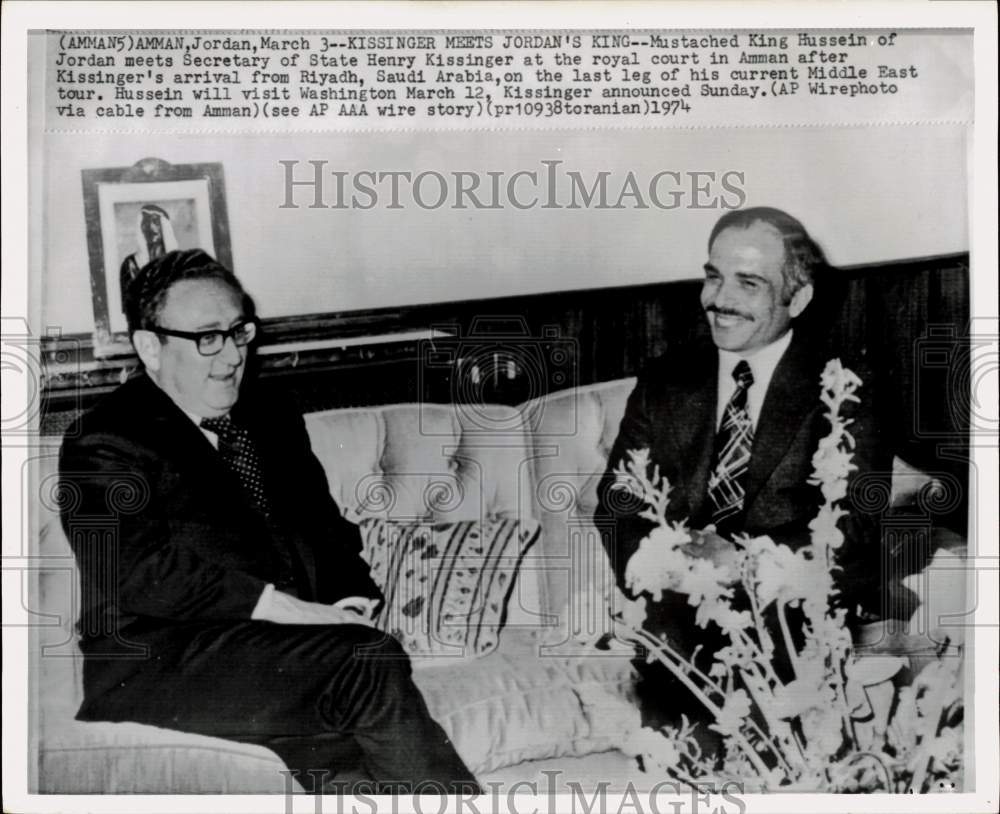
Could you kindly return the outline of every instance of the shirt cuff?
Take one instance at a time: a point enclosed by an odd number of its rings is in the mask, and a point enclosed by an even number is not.
[[[260,620],[265,618],[270,608],[275,590],[274,584],[267,584],[263,590],[257,602],[251,615],[251,620]]]

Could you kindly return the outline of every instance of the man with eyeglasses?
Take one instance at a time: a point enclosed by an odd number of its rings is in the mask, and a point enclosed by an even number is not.
[[[259,332],[252,301],[233,274],[201,250],[173,251],[148,263],[129,287],[126,308],[131,338],[144,370],[83,416],[66,434],[60,461],[63,524],[81,570],[80,646],[84,654],[84,701],[76,717],[86,721],[132,721],[264,745],[276,751],[307,791],[350,790],[360,780],[377,792],[476,792],[476,782],[432,717],[411,678],[409,661],[395,640],[374,629],[370,618],[381,597],[362,558],[359,530],[343,518],[330,495],[322,467],[311,452],[303,420],[243,382],[249,348]]]

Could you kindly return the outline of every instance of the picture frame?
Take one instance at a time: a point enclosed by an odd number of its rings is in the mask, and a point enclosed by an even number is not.
[[[222,163],[173,164],[149,156],[128,167],[81,170],[94,317],[93,347],[95,357],[111,357],[132,354],[124,309],[125,289],[129,281],[147,261],[173,249],[201,248],[229,268],[233,268]]]

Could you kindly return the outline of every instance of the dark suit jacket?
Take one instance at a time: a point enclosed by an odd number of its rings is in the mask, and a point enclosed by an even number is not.
[[[620,587],[624,590],[625,565],[651,527],[649,522],[635,516],[635,504],[625,506],[608,492],[614,481],[613,470],[629,450],[650,449],[651,458],[673,487],[668,512],[671,521],[689,520],[688,526],[700,529],[711,522],[711,504],[707,496],[707,482],[713,465],[717,414],[718,351],[710,341],[674,350],[651,365],[630,396],[619,434],[610,454],[608,469],[598,488],[599,505],[594,521],[606,530],[603,536]],[[746,479],[744,509],[736,528],[753,536],[765,534],[796,549],[808,541],[808,525],[822,500],[818,488],[806,483],[812,471],[811,460],[819,439],[830,432],[819,397],[819,377],[827,361],[826,354],[811,350],[810,343],[797,331],[775,370],[762,405]],[[877,518],[857,508],[841,524],[847,539],[838,557],[843,568],[840,585],[847,607],[878,602],[879,547]],[[849,428],[856,440],[854,484],[863,472],[868,479],[890,476],[891,458],[880,445],[872,415],[871,387],[862,368],[846,363],[866,382],[859,392],[862,405],[848,405],[844,412],[855,419]]]
[[[359,554],[362,545],[357,527],[343,519],[331,496],[322,467],[312,453],[302,416],[246,391],[231,415],[250,430],[259,452],[272,510],[270,522],[253,510],[238,481],[198,427],[144,374],[126,383],[81,418],[66,434],[59,463],[63,494],[62,523],[80,567],[82,594],[80,622],[81,647],[85,654],[85,693],[90,699],[161,651],[188,641],[198,624],[248,620],[266,584],[273,581],[305,600],[330,603],[346,596],[381,596]]]

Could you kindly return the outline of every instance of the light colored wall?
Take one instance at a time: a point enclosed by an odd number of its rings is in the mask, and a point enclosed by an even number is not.
[[[542,170],[542,159],[558,159],[585,176],[607,169],[614,190],[630,169],[642,180],[662,170],[744,173],[747,205],[775,205],[799,217],[824,247],[833,263],[843,265],[964,251],[968,248],[965,136],[961,126],[810,128],[521,132],[419,133],[222,136],[48,135],[44,146],[43,254],[32,261],[43,280],[43,323],[70,332],[89,332],[93,325],[81,169],[126,166],[151,155],[173,163],[221,161],[224,165],[234,265],[266,317],[535,292],[643,283],[700,276],[708,233],[720,212],[711,210],[449,210],[283,210],[283,171],[278,159],[327,159],[330,169],[422,172]]]

